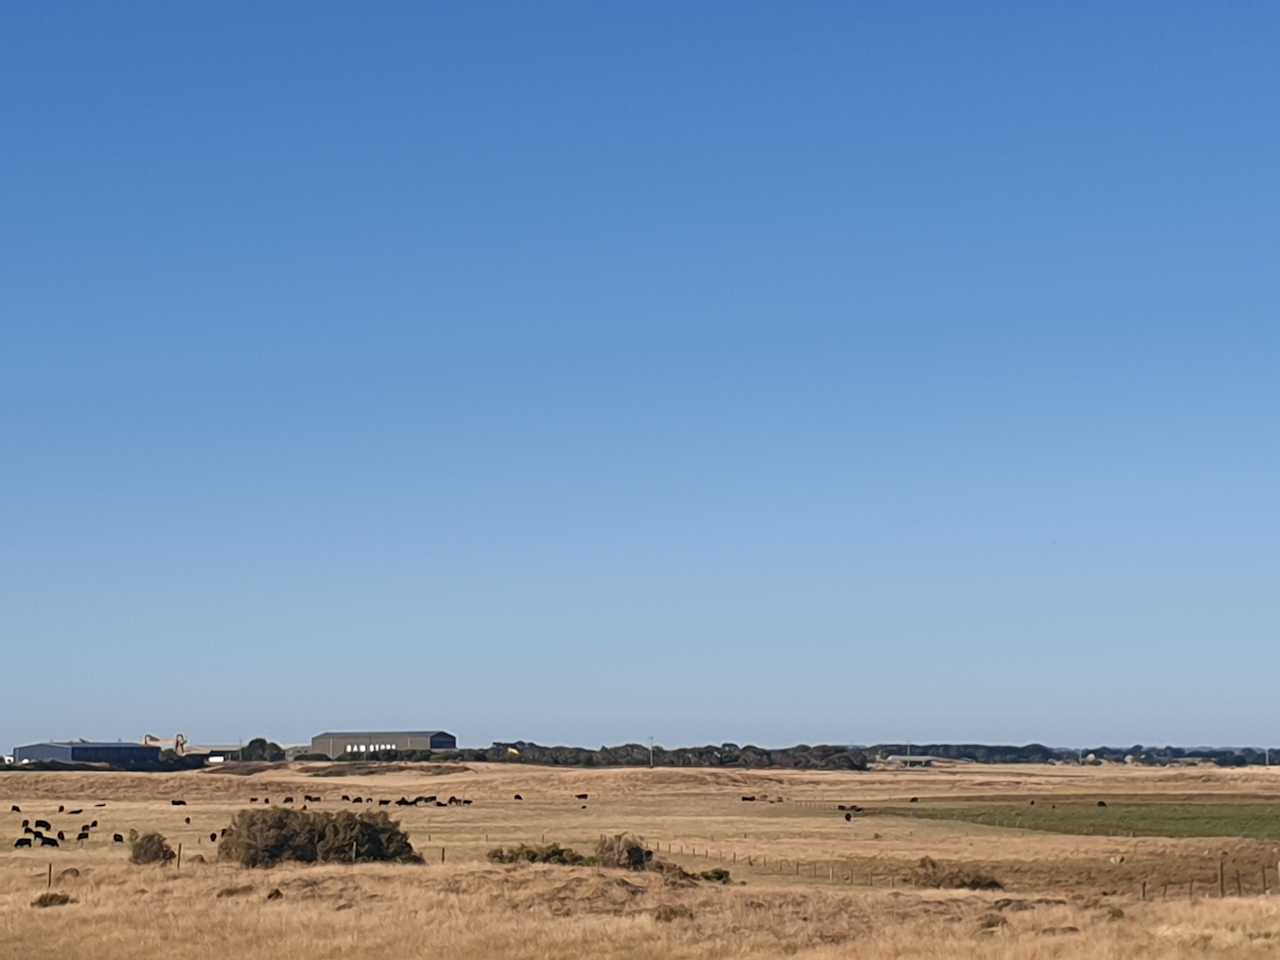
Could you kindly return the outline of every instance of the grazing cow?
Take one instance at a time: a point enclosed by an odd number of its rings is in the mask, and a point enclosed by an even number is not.
[[[58,807],[58,812],[60,813],[64,812],[64,806],[60,804]]]
[[[581,805],[580,809],[585,810],[587,809],[587,805],[586,804],[582,804],[584,805]]]
[[[93,805],[97,808],[103,808],[107,806],[107,802],[100,802]]]
[[[1106,802],[1100,799],[1097,803],[1097,807],[1102,808],[1108,807],[1107,806]]]
[[[220,838],[221,837],[225,837],[226,833],[226,828],[222,828],[219,833]]]
[[[400,806],[409,806],[413,805],[413,802],[404,797],[402,797],[395,801],[395,805]]]
[[[171,806],[186,806],[186,800],[176,799],[171,799]]]
[[[437,799],[436,795],[431,795],[425,796],[419,798],[423,803],[428,804],[436,802]]]
[[[124,843],[124,837],[119,833],[113,833],[113,843]]]
[[[43,832],[39,830],[32,830],[31,833],[32,837],[37,840],[43,840],[44,836]]]
[[[911,797],[909,801],[911,803],[917,803],[918,801],[918,797]]]
[[[451,795],[446,803],[450,806],[460,805],[461,800],[455,796]]]
[[[60,845],[56,839],[48,837],[41,837],[41,847],[49,847],[56,848]]]
[[[189,816],[184,818],[184,820],[185,824],[190,825],[191,821],[191,819]]]
[[[216,843],[218,839],[218,834],[215,832],[209,834],[209,838],[211,843]]]
[[[585,800],[589,799],[589,795],[585,793],[575,795],[575,799],[581,800]]]
[[[32,834],[32,835],[36,832],[28,825],[24,824],[22,829],[24,834]]]
[[[249,800],[250,803],[255,803],[258,801],[258,797],[250,797]]]
[[[1032,799],[1029,802],[1030,807],[1035,805],[1035,801],[1036,800]]]
[[[740,797],[742,802],[754,802],[757,798],[753,795],[744,795]]]
[[[439,808],[447,807],[449,805],[444,802],[436,801],[435,806]]]
[[[90,839],[90,835],[87,831],[83,831],[78,834],[77,838],[77,842],[84,841]],[[62,839],[61,835],[58,839]]]
[[[59,841],[65,841],[65,836],[63,831],[59,830],[56,835]]]
[[[31,848],[32,843],[30,838],[25,837],[23,838],[18,838],[14,843],[14,848],[24,848],[22,847]]]
[[[391,805],[391,801],[387,799],[379,799],[377,802],[379,806]]]
[[[294,801],[293,797],[287,796],[281,801],[285,804],[292,804]]]
[[[96,829],[99,825],[96,819],[90,823],[89,828],[92,829]]]
[[[29,819],[23,819],[21,825],[24,828],[28,828],[30,823]]]
[[[21,809],[18,805],[14,804],[15,805],[11,805],[10,812],[17,813],[22,813]]]
[[[846,822],[851,822],[853,818],[853,814],[849,812],[844,813],[844,818]]]
[[[514,800],[518,801],[522,801],[523,799],[522,795],[518,793],[514,795]]]
[[[67,811],[69,816],[74,816],[83,814],[83,809],[75,809]]]
[[[351,800],[350,796],[348,794],[344,794],[340,796],[342,801],[350,802]]]
[[[50,822],[42,819],[37,819],[33,825],[38,829],[52,829]]]
[[[363,803],[363,798],[358,796],[351,799],[352,804],[358,804]]]
[[[473,800],[469,799],[464,799],[463,798],[462,803],[464,806],[468,806],[472,805]]]

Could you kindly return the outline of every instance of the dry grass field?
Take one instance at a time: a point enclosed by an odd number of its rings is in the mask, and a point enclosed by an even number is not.
[[[1280,897],[1263,893],[1280,887],[1280,770],[1156,769],[973,765],[860,774],[690,769],[559,769],[478,764],[453,769],[415,765],[342,777],[316,777],[320,765],[291,765],[256,770],[155,775],[15,772],[0,775],[0,958],[261,958],[470,957],[969,957],[1010,958],[1269,956],[1280,946]],[[343,794],[391,800],[423,794],[469,798],[470,807],[387,807],[426,858],[426,866],[339,865],[248,870],[217,861],[211,838],[239,810],[318,793],[317,810],[351,809]],[[641,834],[660,856],[694,870],[725,867],[733,884],[674,884],[655,874],[539,865],[495,866],[484,858],[492,846],[546,839],[589,852],[601,834]],[[111,834],[157,829],[184,852],[181,867],[133,866]],[[996,892],[918,887],[918,861],[927,856],[949,868],[991,874],[1005,888]],[[53,849],[14,850],[22,819],[39,817],[73,836],[82,822],[100,821],[90,840]],[[51,863],[54,889],[75,902],[42,910],[31,903],[46,887]],[[862,807],[849,823],[836,806]],[[1220,864],[1228,896],[1218,898]]]

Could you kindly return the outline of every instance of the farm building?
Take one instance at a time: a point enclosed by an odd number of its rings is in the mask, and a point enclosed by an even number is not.
[[[14,763],[50,761],[100,763],[128,766],[153,763],[159,760],[160,748],[132,742],[94,742],[81,739],[73,741],[53,741],[14,747]]]
[[[344,754],[373,753],[386,750],[397,751],[453,750],[457,748],[457,738],[448,732],[437,730],[424,731],[374,732],[327,732],[312,737],[311,752],[335,758]]]

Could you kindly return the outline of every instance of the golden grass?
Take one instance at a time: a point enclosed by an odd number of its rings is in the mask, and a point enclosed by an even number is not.
[[[0,780],[0,958],[259,958],[486,957],[720,957],[1025,958],[1262,956],[1280,945],[1280,898],[1251,897],[1188,901],[1182,889],[1165,901],[1139,901],[1137,880],[1169,865],[1200,877],[1202,895],[1209,892],[1221,850],[1276,860],[1276,848],[1244,841],[1069,836],[884,815],[845,823],[833,804],[969,796],[1254,796],[1275,789],[1273,771],[1147,770],[1046,767],[975,767],[863,774],[702,770],[567,770],[474,764],[465,772],[431,776],[415,770],[351,778],[309,778],[299,765],[246,777],[197,772],[173,775],[11,773]],[[320,809],[342,809],[338,795],[458,794],[475,800],[471,808],[388,809],[407,828],[429,866],[286,867],[254,872],[215,862],[209,837],[253,796],[301,799],[305,792],[326,797]],[[671,886],[657,876],[582,868],[489,865],[483,855],[493,845],[548,839],[587,851],[602,832],[641,833],[688,867],[728,866],[738,885]],[[925,854],[948,863],[979,864],[1007,883],[1005,893],[943,892],[901,886],[914,861]],[[102,825],[90,843],[57,850],[16,851],[8,847],[20,816],[6,812],[12,802],[68,831],[94,818]],[[183,869],[129,866],[125,848],[110,844],[110,834],[156,828],[185,849]],[[77,902],[42,910],[29,905],[45,888],[48,863],[81,871],[53,883]],[[784,795],[785,804],[742,803],[740,794]],[[54,815],[59,803],[85,811],[76,817]],[[572,795],[590,793],[586,811]]]

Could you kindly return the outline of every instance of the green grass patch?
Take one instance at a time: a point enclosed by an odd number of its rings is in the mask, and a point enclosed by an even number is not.
[[[877,810],[881,813],[925,819],[958,821],[1003,828],[1012,828],[1078,835],[1192,837],[1232,837],[1263,840],[1280,840],[1280,803],[1246,802],[1179,802],[1107,800],[1107,807],[1098,807],[1096,801],[1050,801],[1038,799],[1033,807],[1026,802],[1012,803],[923,804]]]

